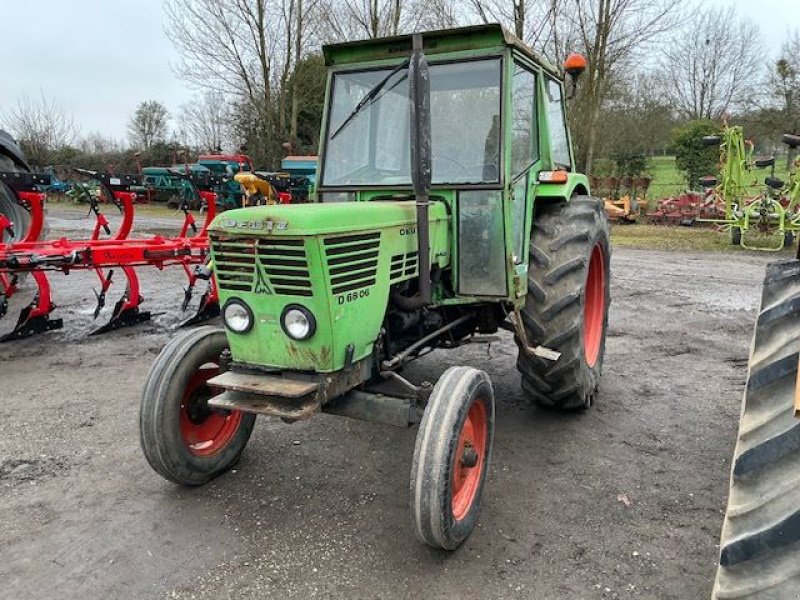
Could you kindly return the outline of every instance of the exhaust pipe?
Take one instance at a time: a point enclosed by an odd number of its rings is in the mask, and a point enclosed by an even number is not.
[[[393,295],[394,302],[403,310],[415,310],[431,303],[431,283],[429,221],[428,207],[432,176],[431,125],[430,116],[430,81],[428,64],[422,46],[422,36],[415,33],[412,37],[412,53],[409,64],[410,134],[411,156],[411,175],[416,203],[417,236],[418,240],[419,286],[417,294],[412,297],[405,297],[398,294]]]

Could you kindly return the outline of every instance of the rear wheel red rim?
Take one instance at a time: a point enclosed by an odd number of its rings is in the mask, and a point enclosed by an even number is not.
[[[241,411],[227,411],[214,409],[208,406],[208,401],[214,394],[206,382],[219,373],[219,365],[212,363],[205,363],[193,374],[188,383],[181,402],[179,419],[181,436],[188,451],[197,457],[210,457],[222,451],[233,439],[241,423],[242,415]]]
[[[599,243],[594,246],[590,258],[585,291],[583,332],[585,358],[589,367],[594,367],[599,357],[605,320],[606,284],[604,251]]]
[[[479,490],[484,467],[488,432],[488,424],[485,405],[480,398],[476,398],[470,407],[460,432],[454,460],[452,487],[452,509],[455,520],[459,521],[465,518],[474,502]]]

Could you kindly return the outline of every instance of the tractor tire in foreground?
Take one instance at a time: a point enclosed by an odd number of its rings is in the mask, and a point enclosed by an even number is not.
[[[448,368],[437,382],[427,403],[416,439],[410,482],[410,501],[417,537],[423,542],[435,548],[454,550],[468,537],[476,525],[482,499],[493,442],[495,413],[494,393],[489,377],[485,372],[469,367]]]
[[[798,352],[800,348],[800,261],[788,260],[768,265],[765,279],[760,313],[757,320],[731,473],[728,507],[722,529],[719,564],[713,595],[714,599],[783,600],[800,598],[800,421],[793,415],[798,373]]]
[[[526,304],[521,313],[529,344],[538,344],[562,353],[557,362],[530,356],[520,349],[516,366],[521,373],[523,390],[539,405],[566,410],[585,409],[592,404],[597,391],[602,368],[610,297],[610,259],[609,226],[601,200],[578,195],[565,204],[544,206],[536,213],[532,227]]]
[[[205,326],[189,330],[173,338],[162,350],[152,367],[142,395],[140,414],[140,438],[142,450],[151,467],[167,480],[183,485],[202,485],[236,464],[251,434],[255,420],[254,414],[208,408],[207,402],[214,394],[206,382],[219,373],[220,354],[229,347],[223,330],[213,327]]]

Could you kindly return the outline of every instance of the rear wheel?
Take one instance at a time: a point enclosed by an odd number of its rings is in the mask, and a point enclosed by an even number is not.
[[[731,227],[731,245],[740,245],[742,237],[742,230],[738,227]]]
[[[453,550],[467,538],[475,527],[480,509],[493,440],[495,410],[493,389],[487,373],[470,367],[450,367],[438,380],[429,399],[417,434],[411,475],[410,502],[418,538],[432,547]]]
[[[721,536],[720,559],[713,598],[768,599],[797,599],[800,588],[800,438],[800,421],[793,415],[798,373],[798,352],[800,348],[800,262],[793,260],[768,265],[751,354],[731,475],[729,499]]]
[[[528,340],[533,345],[539,344],[562,353],[556,362],[530,356],[520,349],[516,366],[521,373],[523,390],[538,404],[561,409],[581,409],[591,405],[597,390],[602,367],[610,296],[610,252],[608,223],[601,201],[590,197],[578,196],[563,205],[541,207],[536,216],[531,237],[530,264],[528,274],[528,292],[522,318]]]
[[[206,482],[233,466],[238,460],[251,434],[256,415],[241,412],[215,409],[208,406],[208,401],[214,394],[206,382],[219,372],[221,353],[228,347],[225,332],[213,327],[199,327],[174,338],[165,346],[152,367],[142,396],[140,415],[140,441],[145,456],[152,468],[166,479],[182,485],[198,485]]]
[[[792,246],[794,242],[794,237],[793,232],[789,231],[788,231],[784,233],[784,247],[788,248],[792,247]]]
[[[31,221],[31,217],[29,213],[16,199],[16,193],[4,183],[0,180],[0,213],[6,216],[13,224],[13,235],[7,230],[0,233],[0,241],[6,243],[21,241],[25,236],[30,226]],[[10,159],[0,155],[0,171],[17,172],[20,170]]]

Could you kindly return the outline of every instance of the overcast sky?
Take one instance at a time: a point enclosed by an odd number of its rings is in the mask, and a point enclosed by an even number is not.
[[[57,100],[67,112],[73,114],[83,134],[97,132],[119,139],[125,138],[127,121],[139,102],[156,98],[174,112],[195,93],[173,75],[171,68],[179,59],[164,32],[164,18],[161,0],[0,0],[0,59],[3,65],[0,80],[0,112],[15,104],[22,94],[37,96],[42,93]],[[740,15],[751,19],[760,27],[765,48],[772,55],[777,53],[783,38],[790,28],[800,28],[800,0],[704,0],[704,4],[735,5]]]

